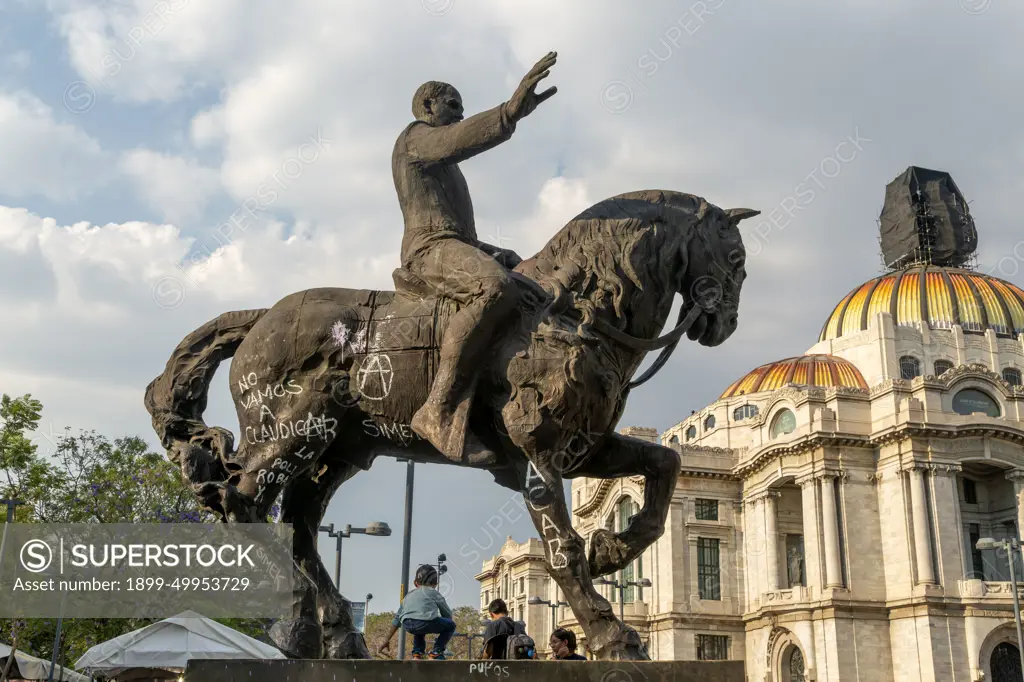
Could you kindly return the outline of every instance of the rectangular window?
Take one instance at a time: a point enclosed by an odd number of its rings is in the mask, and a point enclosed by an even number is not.
[[[805,565],[804,548],[804,537],[801,535],[786,534],[786,553],[788,584],[791,588],[797,585],[806,586],[806,582],[804,566]]]
[[[728,659],[728,651],[729,637],[718,635],[704,635],[696,634],[697,654],[697,660],[702,661],[719,661]]]
[[[979,524],[969,524],[969,544],[972,561],[973,579],[985,580],[984,563],[981,550],[977,549],[976,545],[980,538],[980,529]]]
[[[698,558],[698,582],[699,598],[703,600],[721,600],[720,585],[720,557],[719,540],[711,538],[698,538],[697,546]]]
[[[963,481],[964,503],[969,504],[977,504],[977,494],[976,485],[974,481],[970,479],[964,478]]]
[[[705,499],[697,498],[695,505],[696,520],[704,520],[719,521],[718,510],[718,500],[710,499]]]

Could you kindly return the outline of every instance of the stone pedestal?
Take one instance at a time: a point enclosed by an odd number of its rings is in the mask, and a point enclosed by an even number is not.
[[[409,661],[337,660],[191,660],[184,676],[185,682],[333,682],[355,680],[359,682],[446,682],[452,680],[530,680],[534,682],[694,682],[746,682],[743,661],[706,662],[676,661],[640,662],[590,661]]]

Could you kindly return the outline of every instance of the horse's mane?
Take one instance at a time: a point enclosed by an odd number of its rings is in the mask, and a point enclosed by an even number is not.
[[[672,259],[665,256],[677,252],[690,236],[690,228],[703,218],[709,205],[703,198],[679,192],[656,190],[644,190],[619,195],[600,202],[580,213],[555,234],[538,254],[524,264],[523,271],[550,290],[570,295],[573,306],[582,314],[584,327],[589,327],[595,311],[611,303],[617,318],[622,319],[624,303],[634,304],[638,301],[625,301],[626,296],[641,297],[644,289],[654,283],[667,284],[672,276]],[[657,235],[659,239],[644,238]]]

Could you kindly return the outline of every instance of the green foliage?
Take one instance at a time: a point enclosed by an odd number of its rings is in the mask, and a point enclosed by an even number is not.
[[[176,467],[163,456],[150,451],[145,441],[135,436],[110,440],[91,431],[72,436],[67,430],[50,458],[41,456],[28,436],[39,424],[42,404],[27,395],[20,398],[0,397],[0,498],[16,498],[28,503],[17,510],[17,523],[181,523],[213,521],[213,517],[200,509],[192,491],[182,479]],[[159,619],[67,619],[62,625],[62,642],[58,662],[70,665],[94,645],[151,624]],[[18,649],[47,660],[52,656],[57,624],[55,619],[0,619],[0,642],[16,643]],[[223,624],[265,642],[269,621],[262,619],[217,619]],[[0,512],[0,526],[6,518]]]

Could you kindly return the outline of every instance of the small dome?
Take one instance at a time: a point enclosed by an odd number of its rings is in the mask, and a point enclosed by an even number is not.
[[[1024,291],[1014,285],[994,277],[967,270],[929,265],[918,265],[877,277],[851,291],[832,312],[820,333],[819,341],[829,340],[867,329],[869,321],[877,312],[890,312],[896,325],[911,326],[925,320],[932,329],[949,329],[958,324],[968,333],[982,333],[991,328],[1000,336],[1013,337],[1024,332]]]
[[[867,384],[859,370],[850,362],[839,357],[825,354],[811,354],[786,359],[766,364],[756,368],[734,383],[721,395],[722,399],[763,391],[774,390],[789,384],[823,387],[838,386],[867,389]]]

